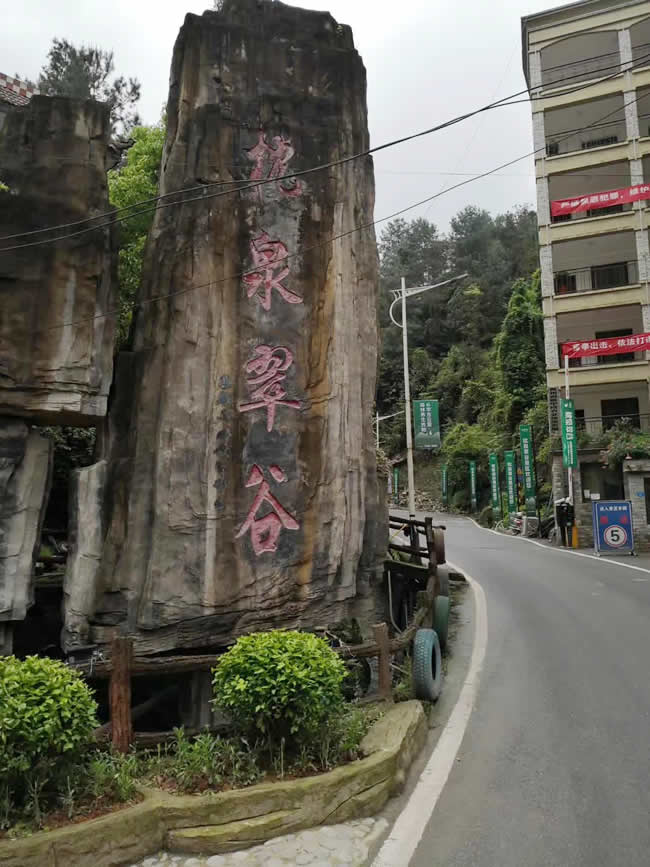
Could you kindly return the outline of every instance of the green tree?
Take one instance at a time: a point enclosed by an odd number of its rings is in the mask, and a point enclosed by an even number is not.
[[[112,77],[114,70],[114,52],[87,45],[76,46],[67,40],[54,38],[38,80],[38,89],[45,95],[58,95],[84,99],[92,98],[107,103],[110,108],[113,130],[127,131],[139,122],[135,106],[140,97],[140,85],[136,78]]]
[[[495,341],[497,367],[501,373],[503,388],[509,398],[509,422],[512,429],[519,424],[525,412],[534,404],[536,389],[544,381],[545,369],[544,343],[539,271],[527,281],[522,279],[515,282],[501,329]]]
[[[162,120],[158,125],[137,127],[130,132],[134,143],[128,152],[124,165],[108,174],[109,193],[111,203],[118,208],[128,208],[142,201],[153,198],[157,195],[161,160],[165,136],[164,124]],[[154,210],[138,209],[147,211],[120,223],[119,281],[120,285],[117,346],[122,348],[127,342],[135,298],[140,282],[146,238],[153,219]]]

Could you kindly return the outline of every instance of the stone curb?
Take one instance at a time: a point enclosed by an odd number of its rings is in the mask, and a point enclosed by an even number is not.
[[[0,842],[0,864],[5,867],[115,867],[141,859],[164,849],[200,854],[218,854],[255,845],[277,836],[324,824],[333,824],[373,815],[381,809],[389,798],[403,787],[407,770],[426,740],[427,726],[425,715],[419,701],[409,701],[392,706],[371,728],[361,746],[363,758],[320,775],[303,779],[261,784],[233,791],[183,796],[147,789],[143,802],[96,819],[51,831],[40,832],[28,838]]]

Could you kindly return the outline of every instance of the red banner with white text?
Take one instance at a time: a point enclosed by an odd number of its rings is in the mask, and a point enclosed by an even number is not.
[[[574,358],[612,355],[616,354],[650,350],[650,332],[622,337],[603,338],[586,341],[573,341],[561,344],[563,357]]]
[[[631,203],[637,201],[650,199],[650,184],[636,185],[620,189],[551,201],[551,213],[553,217],[578,213]]]

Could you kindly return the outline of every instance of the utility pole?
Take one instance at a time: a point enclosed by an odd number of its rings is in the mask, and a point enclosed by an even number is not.
[[[410,518],[415,519],[415,497],[414,480],[411,407],[409,373],[407,322],[406,299],[432,289],[441,287],[457,280],[463,279],[469,275],[465,273],[435,284],[412,288],[407,290],[405,278],[401,277],[401,288],[397,291],[393,291],[394,299],[389,309],[389,317],[394,324],[402,328],[403,340],[403,355],[404,377],[406,438],[407,448],[408,503]],[[401,299],[402,319],[401,323],[396,321],[393,316],[393,307]]]

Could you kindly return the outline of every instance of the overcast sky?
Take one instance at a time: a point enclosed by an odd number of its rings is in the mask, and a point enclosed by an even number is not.
[[[525,87],[521,65],[520,16],[564,4],[555,0],[501,0],[497,3],[476,0],[304,0],[295,4],[314,9],[328,9],[338,21],[351,25],[368,74],[369,126],[373,145],[428,127]],[[141,114],[147,123],[157,120],[167,97],[169,68],[174,40],[186,12],[200,13],[213,5],[211,0],[58,0],[25,0],[12,4],[0,37],[0,73],[37,78],[53,36],[64,37],[75,43],[91,43],[114,51],[117,72],[138,78],[142,85]],[[465,178],[533,150],[529,104],[524,104],[488,112],[450,129],[392,149],[375,157],[377,192],[375,216],[377,220]],[[480,180],[412,211],[405,217],[424,215],[445,230],[453,214],[470,203],[497,213],[534,201],[533,162],[530,156],[496,176]]]

